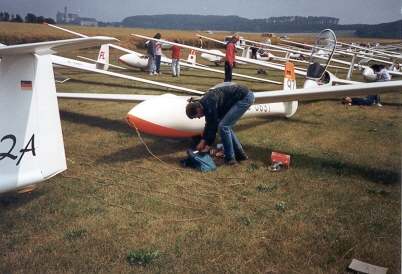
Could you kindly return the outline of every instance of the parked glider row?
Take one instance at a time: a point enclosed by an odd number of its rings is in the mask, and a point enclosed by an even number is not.
[[[56,92],[53,68],[54,64],[100,73],[113,77],[135,80],[140,80],[133,77],[104,70],[107,63],[91,64],[58,56],[56,52],[117,42],[115,38],[99,36],[26,44],[0,47],[0,125],[0,193],[22,189],[48,179],[63,171],[67,168],[57,97],[62,98],[131,101],[139,103],[131,109],[127,115],[128,124],[144,132],[164,136],[182,137],[200,135],[204,124],[203,119],[188,119],[185,112],[188,96],[180,96],[169,94],[156,95],[61,93]],[[266,62],[239,57],[248,62],[283,69],[285,73],[282,90],[261,92],[255,93],[256,103],[250,108],[245,116],[260,116],[279,115],[289,117],[296,113],[298,100],[324,99],[337,97],[376,94],[401,91],[402,81],[394,81],[378,83],[359,83],[337,86],[320,85],[320,79],[325,73],[336,46],[333,46],[325,67],[310,64],[308,71],[303,73],[310,88],[296,89],[295,69],[291,62],[285,65],[271,64]],[[142,79],[146,83],[198,94],[199,91],[164,84]],[[328,30],[320,34],[318,40],[328,36],[329,44],[334,45],[335,35]]]

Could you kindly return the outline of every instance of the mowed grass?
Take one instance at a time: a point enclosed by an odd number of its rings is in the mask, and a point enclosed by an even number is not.
[[[138,136],[123,120],[133,103],[98,102],[59,100],[68,166],[68,170],[42,184],[32,193],[0,197],[0,273],[344,273],[353,258],[389,268],[389,273],[400,273],[400,232],[401,104],[400,93],[382,96],[384,107],[344,107],[336,100],[300,103],[298,112],[291,119],[259,118],[241,120],[235,129],[250,157],[249,161],[237,166],[220,166],[216,172],[205,174],[181,168],[179,164],[192,140],[173,140],[143,135],[143,140],[160,161],[149,154]],[[56,86],[59,91],[83,91],[113,93],[160,94],[165,90],[147,85],[64,69],[56,69],[57,73],[71,77],[71,81]],[[163,67],[163,75],[152,78],[135,69],[124,73],[202,90],[222,81],[223,75],[188,70],[178,79],[170,77],[168,67]],[[268,168],[270,151],[280,151],[292,155],[291,169],[273,174]],[[256,91],[276,89],[281,87],[246,81],[238,81]],[[250,66],[241,66],[235,71],[256,76],[255,69]],[[80,54],[94,58],[96,49],[68,53],[70,57]],[[268,78],[281,81],[281,72],[268,71]]]

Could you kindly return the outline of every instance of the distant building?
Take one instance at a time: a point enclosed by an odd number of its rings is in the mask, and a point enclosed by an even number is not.
[[[79,17],[79,15],[78,14],[70,13],[67,12],[67,7],[64,7],[64,12],[62,12],[58,11],[56,15],[56,23],[59,24],[74,24],[84,26],[98,26],[98,22],[95,18],[91,18]]]
[[[63,12],[58,11],[56,15],[56,23],[60,24],[61,23],[66,23],[67,21],[67,7],[65,7]]]
[[[98,25],[98,20],[97,22],[95,18],[91,18],[81,17],[79,19],[81,27],[82,26],[93,27],[97,27]]]
[[[78,14],[68,13],[67,16],[67,23],[71,23],[79,19],[79,15]]]

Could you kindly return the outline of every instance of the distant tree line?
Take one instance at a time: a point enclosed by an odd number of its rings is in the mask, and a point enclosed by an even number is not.
[[[0,11],[0,21],[5,22],[11,22],[24,23],[22,22],[29,23],[36,23],[40,24],[44,23],[55,24],[55,23],[54,19],[50,18],[46,18],[43,16],[36,16],[35,14],[31,13],[27,13],[25,17],[23,18],[18,14],[11,14],[11,15],[7,12]]]
[[[393,22],[375,25],[360,24],[346,25],[339,24],[339,19],[331,17],[314,17],[310,16],[306,17],[297,16],[275,17],[264,19],[248,19],[237,16],[193,15],[187,15],[167,14],[165,15],[146,15],[126,17],[121,23],[122,26],[129,27],[170,29],[193,30],[216,30],[241,32],[266,32],[289,33],[318,32],[326,28],[330,28],[336,31],[351,31],[360,37],[393,38],[401,38],[402,34],[402,20]]]
[[[337,25],[339,22],[339,18],[330,17],[318,16],[306,16],[308,17],[300,16],[282,16],[280,17],[272,17],[265,19],[265,22],[269,24],[294,24],[315,25]]]
[[[165,14],[167,15],[149,15],[133,16],[123,19],[122,25],[128,27],[158,28],[192,30],[211,30],[234,31],[263,32],[307,32],[320,30],[326,27],[330,27],[337,26],[339,19],[331,17],[315,17],[311,16],[305,17],[299,16],[273,17],[265,19],[249,19],[237,16],[191,15]]]
[[[359,27],[356,32],[356,35],[360,37],[364,37],[393,38],[402,39],[402,20],[398,20],[398,21],[388,23],[384,23],[376,25],[364,25]]]

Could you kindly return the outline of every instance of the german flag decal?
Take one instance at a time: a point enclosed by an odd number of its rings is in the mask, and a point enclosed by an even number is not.
[[[21,90],[30,91],[32,91],[32,81],[27,81],[21,80],[20,84]]]

